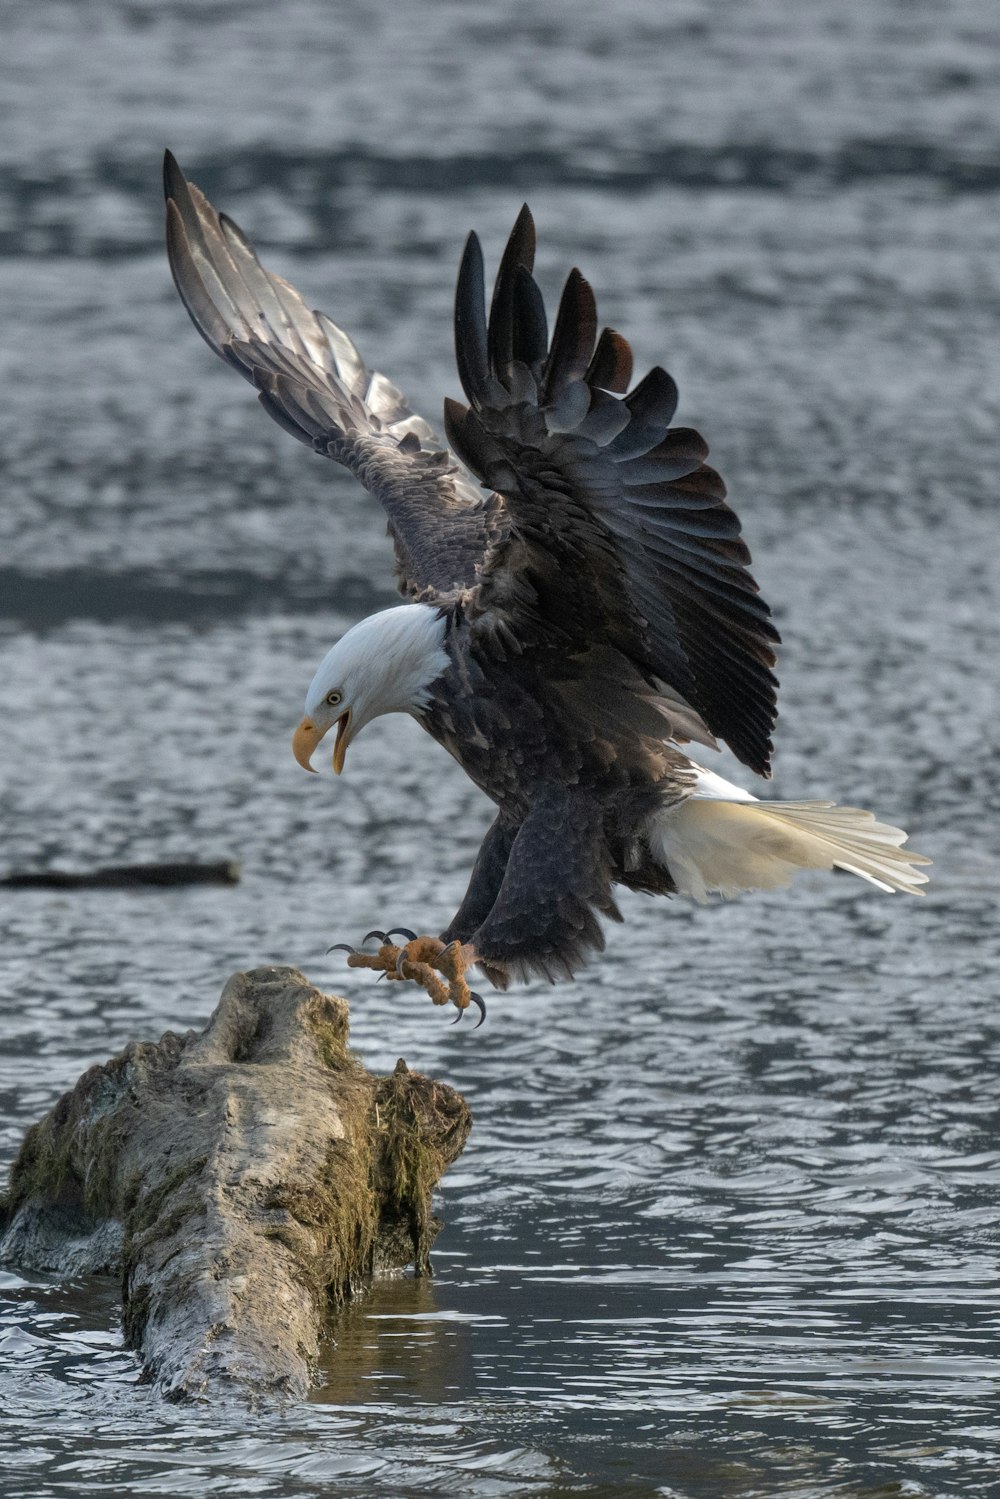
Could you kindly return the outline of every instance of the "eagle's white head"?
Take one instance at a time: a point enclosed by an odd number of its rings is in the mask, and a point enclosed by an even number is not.
[[[418,715],[429,703],[431,685],[450,664],[443,643],[447,621],[434,606],[416,604],[401,606],[370,616],[349,630],[325,656],[311,682],[305,699],[305,716],[293,736],[293,752],[299,764],[312,771],[311,756],[327,732],[336,724],[337,732],[333,757],[334,771],[341,774],[348,745],[364,725],[380,715],[394,711]]]

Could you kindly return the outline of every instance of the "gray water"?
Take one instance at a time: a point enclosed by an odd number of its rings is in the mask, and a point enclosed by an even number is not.
[[[0,1486],[13,1495],[661,1495],[679,1499],[1000,1494],[998,1289],[996,664],[1000,650],[996,471],[1000,383],[1000,50],[990,1],[780,0],[527,4],[122,1],[10,4],[0,67],[0,280],[4,420],[0,437],[0,750],[5,868],[237,856],[245,878],[233,891],[7,893],[0,910],[4,1023],[0,1119],[3,1154],[84,1068],[135,1038],[202,1024],[232,969],[280,961],[351,997],[354,1045],[370,1067],[389,1069],[398,1056],[463,1090],[477,1119],[467,1151],[442,1185],[434,1282],[383,1282],[338,1322],[313,1402],[276,1413],[165,1407],[136,1383],[137,1363],[121,1346],[114,1287],[3,1276]],[[825,796],[877,808],[937,862],[927,901],[885,897],[845,876],[707,909],[632,898],[603,958],[574,985],[494,996],[484,1028],[454,1028],[416,992],[385,992],[323,955],[329,943],[392,921],[436,930],[456,906],[490,809],[410,721],[384,720],[365,731],[340,782],[301,775],[288,748],[311,669],[340,629],[392,597],[383,520],[349,478],[288,440],[199,341],[174,296],[161,247],[158,159],[165,144],[313,301],[340,320],[434,420],[455,381],[448,315],[459,245],[474,224],[495,256],[525,195],[540,223],[540,274],[550,293],[578,261],[643,363],[665,361],[728,480],[785,639],[775,795]]]

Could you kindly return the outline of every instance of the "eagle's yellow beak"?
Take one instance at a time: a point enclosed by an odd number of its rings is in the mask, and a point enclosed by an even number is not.
[[[312,756],[328,729],[319,729],[310,719],[304,718],[298,726],[293,736],[292,745],[294,758],[306,770],[315,773],[311,760]],[[337,721],[337,733],[333,757],[333,769],[339,775],[342,771],[346,754],[351,713],[348,709]]]
[[[311,773],[316,773],[311,763],[311,757],[323,736],[323,731],[319,730],[309,718],[304,718],[295,731],[292,742],[293,754],[298,764]]]

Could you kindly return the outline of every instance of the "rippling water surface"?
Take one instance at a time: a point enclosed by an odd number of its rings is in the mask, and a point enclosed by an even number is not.
[[[4,1153],[83,1069],[135,1038],[202,1023],[233,968],[285,961],[352,998],[354,1045],[372,1068],[400,1056],[464,1090],[477,1119],[467,1152],[444,1182],[434,1283],[384,1282],[337,1323],[314,1402],[276,1414],[164,1407],[135,1384],[136,1362],[120,1346],[114,1288],[3,1277],[0,1461],[10,1495],[392,1495],[949,1496],[1000,1493],[998,1290],[996,661],[1000,655],[996,449],[1000,394],[1000,56],[987,0],[902,5],[880,0],[521,5],[257,3],[13,4],[0,71],[0,296],[4,309],[0,590],[3,861],[10,868],[235,855],[245,876],[233,891],[9,893],[2,904],[4,1023],[0,1123]],[[448,312],[460,239],[474,223],[495,255],[524,195],[536,211],[548,291],[577,260],[643,361],[665,360],[728,479],[786,641],[775,792],[875,805],[937,861],[928,900],[889,899],[845,877],[707,910],[632,898],[603,960],[575,985],[495,996],[486,1027],[453,1029],[416,994],[385,994],[323,956],[328,943],[390,920],[438,927],[456,906],[490,809],[412,723],[385,720],[365,731],[341,783],[299,775],[287,747],[313,665],[348,622],[393,598],[382,520],[349,479],[287,440],[198,341],[170,287],[160,243],[158,158],[165,143],[289,274],[436,418],[453,376]]]

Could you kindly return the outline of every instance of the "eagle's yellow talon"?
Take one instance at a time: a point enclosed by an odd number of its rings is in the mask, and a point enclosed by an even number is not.
[[[349,967],[376,970],[389,981],[412,981],[421,985],[436,1006],[452,1003],[462,1015],[473,999],[484,1013],[482,1002],[471,993],[463,975],[476,959],[472,946],[455,941],[445,945],[439,938],[424,935],[415,937],[403,947],[386,940],[374,955],[358,951],[350,952],[347,961]],[[376,931],[368,935],[382,935]]]

